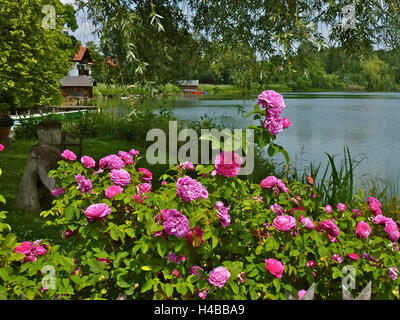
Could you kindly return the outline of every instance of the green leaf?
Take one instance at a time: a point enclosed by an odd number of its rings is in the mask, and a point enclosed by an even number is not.
[[[212,237],[212,249],[213,249],[218,245],[218,241],[219,241],[217,237],[214,235]]]
[[[164,257],[166,250],[166,244],[163,242],[158,242],[157,245],[157,251],[160,256],[160,257]]]
[[[233,291],[236,295],[239,294],[239,287],[237,283],[232,281],[231,283],[230,281],[230,287],[231,287]]]
[[[119,239],[120,235],[119,231],[115,229],[112,229],[110,232],[110,236],[113,240],[117,241]]]
[[[147,291],[151,289],[153,285],[154,281],[153,279],[149,279],[151,280],[147,280],[142,287],[141,292],[142,293]]]
[[[185,295],[186,294],[188,289],[186,284],[182,282],[183,283],[178,283],[176,286],[176,288],[177,292],[181,294],[181,295]]]
[[[274,144],[270,144],[268,148],[268,154],[271,158],[272,157],[279,153],[279,148],[278,146]]]
[[[141,269],[145,271],[151,271],[152,269],[152,267],[150,266],[142,266]]]
[[[167,283],[166,285],[165,283],[164,290],[164,291],[167,297],[171,297],[173,293],[173,289],[172,285],[171,285]]]
[[[79,210],[77,208],[73,207],[69,207],[66,209],[64,214],[67,220],[73,220],[75,215],[78,217],[79,213]]]

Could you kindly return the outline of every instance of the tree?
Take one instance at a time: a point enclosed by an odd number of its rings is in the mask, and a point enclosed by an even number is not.
[[[104,83],[105,79],[106,79],[107,67],[105,60],[105,58],[100,51],[100,48],[96,45],[94,41],[89,41],[85,44],[88,49],[90,53],[90,55],[93,61],[92,72],[91,76],[99,83]]]
[[[30,107],[40,105],[55,104],[61,102],[60,85],[59,80],[65,75],[70,68],[74,52],[77,48],[77,43],[75,39],[63,32],[64,27],[70,27],[73,31],[77,27],[75,17],[71,10],[71,6],[65,6],[58,0],[1,0],[0,7],[0,102],[9,104],[11,110],[18,107]],[[53,6],[56,14],[54,27],[52,23],[52,11],[41,10],[46,6]]]
[[[124,79],[129,82],[135,79],[157,81],[175,81],[185,73],[182,68],[189,60],[183,53],[189,52],[200,56],[217,43],[222,43],[231,50],[236,50],[239,54],[233,55],[230,64],[243,66],[242,61],[252,61],[253,65],[275,55],[288,59],[295,54],[298,44],[304,42],[312,42],[318,49],[327,44],[319,27],[322,23],[330,28],[328,43],[333,45],[349,48],[358,52],[372,49],[375,43],[391,48],[398,48],[400,42],[399,23],[400,0],[387,0],[383,2],[372,0],[357,1],[354,8],[355,18],[355,28],[344,28],[341,22],[346,22],[345,5],[350,5],[355,1],[345,0],[255,0],[250,1],[232,0],[211,1],[207,0],[75,0],[79,7],[88,10],[89,16],[93,21],[102,40],[119,61],[124,63]],[[249,68],[245,67],[231,75],[237,83],[249,84],[243,77],[255,79],[263,77],[262,70],[258,68]],[[191,12],[191,19],[187,19],[183,12],[183,7]],[[192,43],[192,37],[195,41],[194,45],[186,46],[186,43]],[[196,42],[200,47],[196,53]]]

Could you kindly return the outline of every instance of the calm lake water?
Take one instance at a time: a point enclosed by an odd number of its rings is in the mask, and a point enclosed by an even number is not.
[[[289,118],[292,125],[277,136],[276,142],[286,148],[297,168],[306,168],[311,162],[327,164],[327,158],[325,152],[335,156],[339,163],[343,156],[343,146],[348,146],[353,157],[357,158],[366,157],[358,169],[358,175],[370,174],[378,176],[400,179],[400,92],[388,93],[322,93],[284,93],[286,107],[283,112],[283,116]],[[175,116],[179,119],[196,120],[205,115],[228,128],[244,128],[249,124],[255,122],[249,119],[244,119],[238,112],[238,105],[242,106],[246,112],[251,111],[257,102],[256,96],[246,99],[230,96],[217,96],[185,97],[176,98],[173,111]],[[278,161],[284,159],[277,156]]]

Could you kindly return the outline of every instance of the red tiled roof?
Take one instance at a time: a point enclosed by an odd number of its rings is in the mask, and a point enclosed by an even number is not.
[[[73,62],[78,62],[82,60],[85,53],[87,49],[88,48],[81,46],[83,45],[79,44],[80,45],[80,49],[78,53],[75,54]]]
[[[112,67],[114,67],[118,65],[119,64],[115,61],[116,60],[110,57],[105,57],[105,59],[104,59],[106,64]]]

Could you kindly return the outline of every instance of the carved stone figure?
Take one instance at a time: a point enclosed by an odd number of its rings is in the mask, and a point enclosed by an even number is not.
[[[19,193],[17,203],[19,209],[35,213],[40,213],[42,209],[39,199],[39,188],[41,184],[50,192],[56,187],[55,180],[48,176],[48,172],[57,168],[57,162],[62,159],[60,147],[62,140],[61,123],[59,122],[47,120],[49,121],[42,121],[37,128],[38,143],[31,148],[29,155],[27,159],[26,166],[23,177],[20,184]]]

